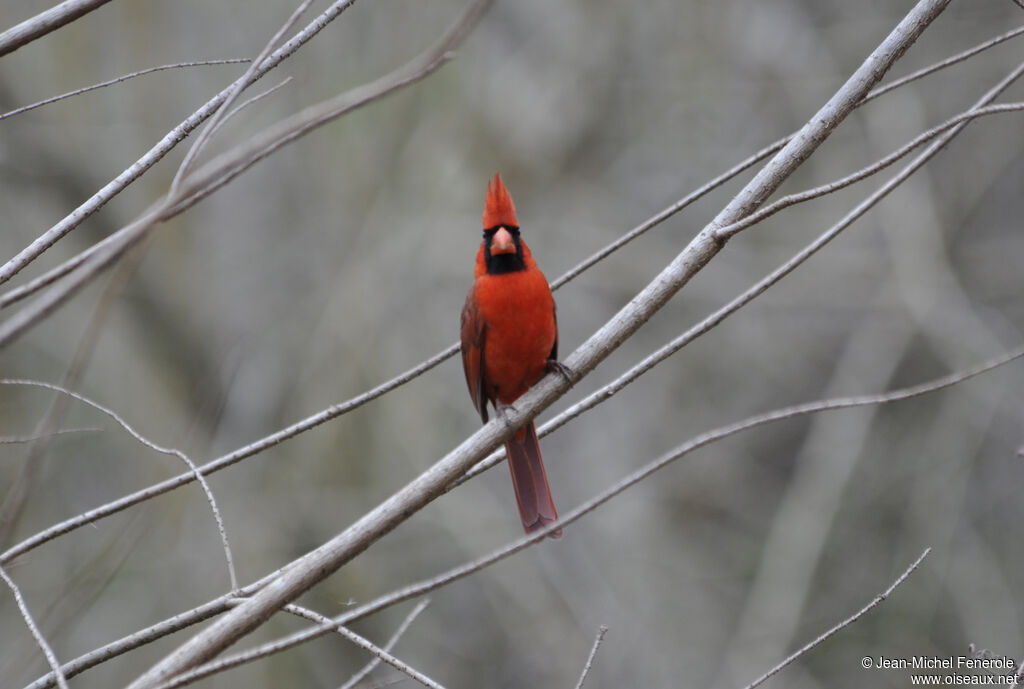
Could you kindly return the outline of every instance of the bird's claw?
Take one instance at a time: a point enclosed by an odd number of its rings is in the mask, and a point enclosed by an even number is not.
[[[548,359],[546,362],[546,369],[549,373],[552,372],[556,373],[562,377],[571,386],[573,385],[572,374],[573,373],[571,369],[563,363],[555,359]]]

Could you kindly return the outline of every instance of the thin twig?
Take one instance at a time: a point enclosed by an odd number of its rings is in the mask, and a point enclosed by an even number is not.
[[[424,599],[417,604],[414,608],[406,617],[398,628],[389,639],[383,648],[384,651],[390,652],[393,647],[404,634],[415,619],[430,603],[430,599]],[[344,683],[339,689],[352,689],[378,666],[382,660],[378,657],[376,657]]]
[[[293,76],[288,76],[276,85],[242,102],[229,112],[225,116],[220,125],[224,124],[237,114],[255,103],[267,97],[288,84],[293,80]]]
[[[919,146],[949,130],[967,123],[972,120],[989,115],[1016,112],[1024,110],[1024,103],[1009,103],[984,107],[975,107],[921,133],[909,142],[870,165],[835,181],[797,193],[788,195],[780,199],[739,221],[717,230],[716,235],[721,241],[726,241],[736,234],[790,206],[833,193],[880,172],[907,155]]]
[[[41,381],[18,379],[0,379],[0,385],[18,385],[38,387],[57,392],[75,399],[103,413],[112,419],[141,444],[157,452],[177,457],[187,465],[200,484],[213,513],[220,535],[228,570],[231,589],[236,591],[239,587],[225,525],[211,488],[192,460],[183,452],[175,448],[165,448],[147,439],[139,433],[116,412],[80,394],[58,385]]]
[[[15,116],[61,100],[113,85],[134,78],[165,70],[204,66],[242,63],[249,62],[249,58],[236,58],[232,59],[226,59],[185,62],[163,65],[145,69],[120,76],[116,78],[88,86],[24,106],[0,115],[0,120]]]
[[[563,515],[559,520],[518,539],[483,557],[385,595],[334,618],[331,626],[321,625],[301,630],[276,640],[196,668],[196,673],[207,667],[222,670],[265,657],[270,649],[277,653],[331,632],[335,625],[346,625],[391,606],[440,588],[492,565],[534,544],[543,542],[548,534],[566,527],[649,476],[702,447],[757,427],[822,412],[883,404],[906,400],[932,393],[955,385],[1024,357],[1024,346],[978,365],[917,385],[879,394],[821,400],[778,409],[761,414],[699,434],[661,457],[636,470],[602,492]]]
[[[56,682],[61,689],[70,689],[66,678],[62,673],[59,661],[31,616],[26,603],[19,589],[15,583],[9,576],[4,568],[0,565],[0,576],[6,583],[12,592],[23,619],[32,635],[42,651],[56,678]]]
[[[80,428],[59,429],[47,433],[29,436],[17,437],[19,436],[0,436],[0,444],[21,444],[34,442],[44,438],[50,438],[62,435],[75,433],[94,432],[102,431],[102,428],[94,427],[84,427]]]
[[[767,672],[748,685],[744,689],[753,689],[820,644],[835,634],[854,623],[889,597],[897,587],[901,585],[918,567],[931,550],[929,546],[922,553],[885,591],[879,594],[869,603],[859,611],[831,628],[798,650]]]
[[[5,55],[77,19],[109,2],[109,0],[65,0],[65,1],[7,30],[0,34],[0,56]]]
[[[335,631],[347,639],[375,656],[373,660],[364,668],[366,674],[377,666],[382,661],[390,665],[400,672],[433,689],[445,689],[440,684],[410,666],[390,653],[391,649],[408,628],[413,620],[429,605],[429,599],[420,602],[406,618],[395,633],[382,649],[363,637],[342,626],[336,626]],[[321,614],[289,603],[283,610],[309,620],[322,624],[330,624],[330,618]],[[182,675],[163,689],[167,689],[187,683],[178,681],[186,678]]]
[[[890,91],[922,78],[930,74],[958,63],[1024,33],[1024,25],[961,52],[895,80],[874,90],[862,101],[861,105]]]
[[[179,187],[183,179],[190,171],[198,156],[216,133],[231,107],[240,94],[261,76],[260,67],[282,37],[294,25],[311,4],[313,0],[303,0],[286,21],[270,39],[240,78],[233,83],[230,91],[213,116],[210,122],[187,152],[170,185],[170,194],[173,195]]]
[[[598,632],[575,689],[582,689],[585,681],[590,671],[598,649],[604,637],[608,630],[608,626],[601,625]]]

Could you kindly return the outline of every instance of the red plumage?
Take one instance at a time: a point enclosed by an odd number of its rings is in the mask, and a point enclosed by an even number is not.
[[[488,186],[483,216],[484,238],[477,253],[474,283],[468,294],[461,318],[461,340],[464,371],[472,400],[483,421],[488,419],[487,404],[492,403],[496,409],[511,404],[541,378],[553,366],[557,366],[557,327],[554,301],[547,282],[521,238],[512,199],[500,176],[496,174]],[[533,421],[517,431],[505,445],[522,523],[528,534],[557,519]],[[551,536],[562,535],[560,529]]]

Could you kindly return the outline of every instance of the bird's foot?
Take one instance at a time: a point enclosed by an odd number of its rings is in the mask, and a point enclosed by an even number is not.
[[[511,427],[512,425],[508,415],[508,411],[516,412],[517,411],[513,404],[506,404],[499,401],[495,401],[495,409],[497,417],[503,422],[506,427]]]
[[[546,362],[546,369],[548,373],[553,372],[558,374],[567,381],[571,387],[573,385],[572,374],[572,370],[563,363],[555,359],[548,359]]]

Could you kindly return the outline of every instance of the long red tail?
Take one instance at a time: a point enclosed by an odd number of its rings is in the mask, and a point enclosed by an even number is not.
[[[534,423],[531,421],[506,442],[505,446],[522,523],[527,533],[540,529],[558,518],[551,494],[544,466]],[[559,538],[563,532],[559,529],[549,535],[553,538]]]

